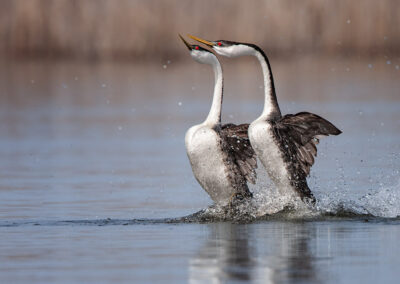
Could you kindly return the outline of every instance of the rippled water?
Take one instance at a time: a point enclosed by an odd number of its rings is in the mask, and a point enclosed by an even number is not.
[[[397,269],[400,263],[398,243],[400,236],[400,150],[400,72],[395,68],[396,62],[389,66],[383,61],[318,60],[272,61],[279,99],[283,113],[293,113],[305,110],[316,113],[330,120],[344,132],[341,136],[322,139],[309,182],[318,200],[316,208],[309,210],[290,210],[281,214],[254,219],[222,221],[221,214],[208,208],[212,203],[194,179],[185,153],[183,137],[188,128],[204,119],[210,104],[212,86],[210,70],[204,66],[187,61],[183,64],[167,63],[155,66],[133,65],[83,65],[68,63],[5,63],[6,69],[0,80],[0,176],[0,283],[166,283],[218,283],[230,280],[235,283],[302,282],[306,283],[393,282],[400,276]],[[255,62],[240,61],[232,63],[224,62],[226,82],[223,121],[249,122],[256,118],[262,107],[261,75]],[[266,212],[274,202],[267,193],[274,191],[271,184],[260,167],[258,185],[251,188],[258,196],[257,208]]]

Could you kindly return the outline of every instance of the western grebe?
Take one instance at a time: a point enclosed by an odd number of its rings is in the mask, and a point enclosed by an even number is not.
[[[205,121],[198,125],[193,126],[186,132],[185,141],[186,149],[194,175],[199,183],[217,204],[226,205],[237,200],[241,200],[245,198],[251,198],[252,194],[247,186],[247,182],[255,183],[257,163],[254,151],[250,145],[248,137],[248,130],[249,124],[243,124],[239,125],[229,124],[221,125],[221,113],[223,94],[223,79],[222,68],[216,56],[211,52],[197,45],[192,45],[187,42],[180,36],[183,41],[188,48],[193,59],[200,63],[211,65],[213,69],[215,77],[215,83],[212,103],[210,111]]]
[[[294,196],[298,195],[304,201],[308,201],[315,202],[315,198],[308,186],[306,179],[310,172],[310,168],[314,163],[314,157],[317,153],[317,145],[321,136],[338,135],[342,132],[331,123],[316,114],[306,112],[302,112],[295,114],[288,114],[282,117],[276,96],[273,77],[271,67],[268,59],[262,49],[253,44],[228,41],[222,40],[214,41],[210,41],[191,36],[189,37],[205,44],[214,50],[219,54],[228,57],[235,57],[249,55],[257,58],[262,68],[264,81],[265,97],[264,108],[262,114],[254,121],[250,124],[248,132],[252,147],[281,194],[285,196]]]

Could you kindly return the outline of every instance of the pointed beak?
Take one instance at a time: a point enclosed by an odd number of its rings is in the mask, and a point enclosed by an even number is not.
[[[215,43],[199,38],[189,34],[188,35],[191,39],[192,37],[192,39],[207,45],[207,46],[211,47],[215,46]]]
[[[193,46],[188,43],[180,34],[178,34],[181,39],[191,52],[192,48],[193,50]]]

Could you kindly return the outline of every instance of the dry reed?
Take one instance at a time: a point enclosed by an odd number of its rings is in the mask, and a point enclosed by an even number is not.
[[[353,55],[398,54],[400,50],[400,6],[398,0],[365,0],[361,1],[331,0],[315,0],[295,1],[291,0],[249,1],[227,0],[216,1],[208,0],[187,1],[169,0],[122,0],[116,1],[94,0],[0,0],[0,51],[3,56],[22,57],[76,58],[81,59],[141,59],[177,57],[182,54],[182,47],[177,37],[177,33],[191,33],[211,39],[225,39],[257,43],[270,52],[279,55],[311,53]]]

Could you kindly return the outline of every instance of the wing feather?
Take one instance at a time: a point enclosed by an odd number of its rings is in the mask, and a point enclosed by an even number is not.
[[[256,172],[257,164],[256,155],[252,147],[248,138],[248,130],[249,124],[242,124],[238,125],[230,124],[224,124],[221,129],[221,136],[226,143],[228,149],[226,149],[233,157],[240,170],[241,174],[245,177],[247,181],[254,184],[256,181]]]
[[[317,156],[317,148],[316,146],[319,142],[319,138],[330,135],[338,135],[342,132],[328,121],[318,115],[306,112],[301,112],[296,114],[290,114],[286,115],[275,124],[275,132],[277,136],[288,150],[288,158],[293,161],[293,166],[295,167],[295,171],[299,173],[305,177],[309,175],[311,167],[314,163],[314,157]]]

